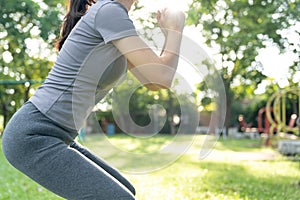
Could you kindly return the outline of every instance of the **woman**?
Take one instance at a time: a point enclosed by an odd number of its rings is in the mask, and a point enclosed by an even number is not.
[[[139,37],[132,22],[128,16],[128,12],[135,0],[100,0],[96,2],[92,0],[71,0],[68,8],[68,12],[63,22],[60,38],[56,46],[59,51],[58,57],[44,84],[36,91],[35,95],[18,110],[11,119],[4,132],[2,143],[5,156],[13,166],[49,190],[66,199],[82,199],[125,200],[134,199],[135,189],[118,171],[110,166],[87,150],[75,143],[74,140],[93,104],[103,97],[116,83],[128,68],[147,88],[154,90],[170,87],[178,62],[178,56],[185,17],[182,12],[171,12],[168,8],[158,12],[158,24],[166,37],[164,47],[160,55],[156,55]]]

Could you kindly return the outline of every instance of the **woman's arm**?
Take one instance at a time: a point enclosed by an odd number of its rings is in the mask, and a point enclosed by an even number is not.
[[[134,36],[128,37],[113,41],[113,43],[121,52],[127,59],[128,61],[130,71],[138,78],[138,80],[151,90],[157,90],[161,88],[168,88],[171,86],[177,67],[181,40],[182,36],[182,32],[185,18],[182,12],[171,13],[166,10],[162,10],[164,11],[158,13],[158,24],[162,29],[166,37],[164,47],[160,55],[157,55],[139,36]]]
[[[129,61],[127,59],[127,64],[128,68],[135,77],[148,89],[152,91],[158,91],[159,89],[166,88],[161,86],[160,86],[156,84],[151,83],[148,79],[139,72],[136,68],[134,69],[135,66]]]

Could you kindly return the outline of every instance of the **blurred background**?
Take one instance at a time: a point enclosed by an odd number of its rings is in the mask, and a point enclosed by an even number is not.
[[[265,107],[273,93],[299,87],[300,71],[299,72],[300,42],[299,2],[294,0],[258,1],[245,0],[239,1],[215,0],[203,1],[195,0],[179,1],[157,0],[150,1],[139,0],[130,14],[138,30],[140,27],[155,28],[157,10],[165,6],[185,11],[187,17],[184,35],[199,45],[213,61],[207,69],[214,68],[223,81],[226,94],[226,111],[224,131],[228,136],[229,128],[236,127],[242,130],[239,116],[243,116],[243,122],[257,128],[259,124],[259,110]],[[55,60],[57,53],[53,47],[55,41],[59,34],[61,22],[65,12],[66,0],[57,0],[5,1],[1,0],[0,39],[0,132],[2,132],[6,124],[14,112],[34,93],[36,89],[45,79]],[[176,124],[180,123],[180,107],[172,91],[151,92],[140,86],[136,91],[130,101],[130,106],[132,117],[138,124],[143,125],[148,124],[150,119],[147,112],[151,104],[159,104],[165,107],[168,120],[161,132],[166,133],[174,133]],[[181,59],[178,70],[184,79],[188,80],[193,92],[194,99],[188,101],[197,106],[200,116],[199,127],[205,127],[209,125],[211,113],[218,110],[218,104],[209,90],[209,81],[212,77],[200,76]],[[298,95],[293,92],[289,92],[286,96],[285,117],[286,125],[295,127],[297,123],[289,124],[292,116],[297,119],[299,114],[299,102]],[[111,111],[111,99],[109,95],[95,110],[98,121],[113,123]],[[126,86],[121,86],[118,90],[127,90]],[[199,57],[203,56],[200,51]],[[135,78],[130,78],[134,82]],[[299,135],[299,131],[294,133]]]
[[[125,80],[96,105],[84,128],[80,132],[77,140],[121,170],[130,173],[125,174],[134,184],[138,192],[137,199],[167,199],[171,200],[228,199],[285,199],[298,200],[300,195],[300,170],[299,166],[300,144],[299,139],[300,133],[299,106],[300,98],[300,0],[139,0],[129,14],[141,35],[157,50],[160,44],[155,43],[156,11],[166,6],[184,11],[187,17],[184,37],[194,45],[184,50],[178,68],[178,75],[174,81],[172,89],[153,92],[140,85],[130,73]],[[36,89],[42,84],[55,61],[57,53],[54,47],[66,9],[67,0],[16,0],[12,1],[0,0],[0,136],[14,112],[35,93]],[[0,150],[0,199],[62,199],[37,184],[10,166]],[[141,127],[148,125],[153,120],[151,130],[159,134],[147,136],[148,132],[144,132],[126,122],[130,118]],[[180,149],[180,141],[187,141],[188,149]],[[123,113],[125,107],[130,111],[116,118],[113,112]],[[123,101],[133,89],[128,104]],[[183,132],[178,128],[191,123],[196,126],[186,126]],[[206,147],[209,152],[205,155],[201,153]],[[186,59],[190,56],[199,62]],[[184,112],[196,114],[186,116]]]

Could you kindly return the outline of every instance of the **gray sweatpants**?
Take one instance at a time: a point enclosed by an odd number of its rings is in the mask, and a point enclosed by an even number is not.
[[[9,122],[3,134],[2,144],[4,153],[8,161],[16,168],[44,187],[62,197],[67,199],[74,200],[130,200],[134,199],[135,191],[134,187],[116,170],[84,148],[74,142],[77,133],[63,128],[46,117],[31,103],[27,102],[14,115]]]

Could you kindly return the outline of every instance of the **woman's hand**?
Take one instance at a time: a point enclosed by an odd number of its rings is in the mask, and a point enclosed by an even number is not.
[[[157,21],[159,26],[166,37],[164,46],[159,56],[138,36],[132,36],[126,37],[113,41],[113,43],[118,49],[127,59],[129,64],[128,66],[130,70],[145,86],[151,90],[156,90],[164,88],[169,88],[172,86],[172,82],[175,75],[178,63],[180,48],[182,37],[182,32],[184,27],[185,21],[185,16],[183,12],[171,10],[172,9],[163,9],[162,11],[158,11]]]
[[[157,19],[158,25],[163,31],[165,34],[168,30],[182,32],[184,27],[185,21],[185,15],[184,13],[180,11],[174,10],[167,8],[157,12]]]

